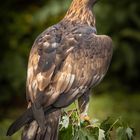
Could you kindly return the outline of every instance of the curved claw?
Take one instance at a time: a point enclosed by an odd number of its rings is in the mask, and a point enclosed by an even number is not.
[[[82,114],[84,113],[80,114],[80,120],[84,122],[85,121],[91,122],[90,121],[90,117],[86,114],[88,113],[84,114],[86,113]]]

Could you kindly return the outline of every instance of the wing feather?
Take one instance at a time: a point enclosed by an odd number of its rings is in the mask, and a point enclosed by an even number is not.
[[[102,36],[93,34],[94,33],[88,34],[83,35],[85,36],[75,34],[71,35],[71,34],[64,37],[58,37],[63,38],[61,41],[56,43],[55,39],[54,31],[52,36],[50,32],[50,38],[49,34],[40,41],[35,43],[30,55],[28,75],[27,84],[29,92],[29,96],[33,103],[37,95],[38,90],[44,92],[44,101],[46,104],[46,106],[53,105],[58,107],[66,106],[82,95],[87,90],[101,81],[105,74],[108,68],[111,59],[112,53],[112,42],[110,38],[106,36]]]
[[[73,101],[79,97],[84,93],[91,87],[96,85],[102,80],[106,73],[110,63],[112,55],[113,49],[112,44],[112,40],[107,36],[100,36],[94,35],[87,41],[92,43],[91,47],[84,48],[86,47],[84,46],[82,46],[84,47],[79,49],[74,52],[72,52],[73,57],[73,74],[75,75],[75,79],[74,82],[66,93],[61,94],[53,105],[56,107],[63,107],[67,106],[73,102]]]

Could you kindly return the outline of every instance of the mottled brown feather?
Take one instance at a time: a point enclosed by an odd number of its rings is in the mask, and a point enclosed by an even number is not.
[[[64,19],[57,24],[45,30],[42,34],[38,36],[33,45],[30,53],[28,67],[27,77],[26,92],[28,104],[29,111],[29,118],[32,119],[36,119],[42,131],[46,117],[43,111],[45,109],[47,114],[47,108],[56,109],[55,111],[67,106],[80,97],[82,101],[80,104],[85,100],[81,97],[88,96],[91,88],[96,86],[104,77],[108,69],[112,55],[113,49],[112,45],[112,41],[109,36],[101,35],[96,35],[95,18],[92,12],[92,7],[96,0],[74,0]],[[19,124],[20,118],[18,121],[18,128],[15,123],[12,127],[17,127],[17,129],[11,129],[10,135],[15,131],[20,128]],[[89,99],[86,97],[84,105]],[[27,119],[26,112],[25,115]],[[42,120],[44,121],[42,125]],[[40,137],[39,135],[36,137]],[[58,118],[57,121],[58,124]],[[27,123],[27,121],[24,122]]]
[[[87,34],[86,31],[78,33],[69,32],[69,28],[70,29],[74,28],[72,24],[70,24],[68,29],[63,30],[63,36],[61,33],[61,38],[60,42],[51,42],[51,40],[56,40],[57,29],[54,30],[53,26],[53,33],[56,32],[54,38],[50,31],[42,34],[47,34],[47,37],[51,36],[53,38],[42,40],[42,46],[40,41],[39,43],[37,40],[33,47],[31,52],[31,56],[29,60],[29,70],[31,66],[34,70],[32,76],[28,76],[27,83],[27,87],[28,91],[33,93],[28,95],[31,100],[36,98],[35,96],[38,91],[42,91],[46,92],[44,96],[47,96],[47,91],[50,95],[49,89],[55,91],[52,96],[53,102],[51,102],[51,96],[42,103],[46,102],[47,106],[54,103],[58,98],[54,99],[56,93],[57,97],[61,94],[68,94],[71,88],[77,88],[81,87],[84,90],[96,85],[104,76],[108,68],[112,54],[112,42],[110,38],[106,36],[101,35],[97,35],[93,32]],[[29,91],[29,86],[34,87],[34,83],[35,79],[37,86],[36,91]],[[50,46],[50,52],[45,51]],[[61,26],[59,26],[59,31],[61,31]],[[41,52],[37,51],[41,48]],[[49,99],[49,104],[47,103]],[[60,24],[63,25],[63,22]]]

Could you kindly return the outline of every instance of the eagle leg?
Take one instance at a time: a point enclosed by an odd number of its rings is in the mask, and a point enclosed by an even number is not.
[[[88,113],[89,101],[89,92],[87,92],[81,96],[78,100],[78,104],[80,112],[80,119],[83,121],[87,120],[88,122],[89,120],[88,114],[87,111]]]

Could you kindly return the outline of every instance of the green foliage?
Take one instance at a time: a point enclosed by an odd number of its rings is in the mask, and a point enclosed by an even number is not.
[[[140,106],[137,105],[138,100],[139,102],[140,94],[132,95],[122,94],[117,93],[115,97],[107,94],[96,96],[90,100],[89,112],[88,113],[91,118],[91,123],[94,124],[95,127],[99,127],[105,131],[106,131],[110,128],[110,124],[113,124],[118,117],[120,123],[120,120],[124,120],[122,125],[126,128],[129,126],[135,128],[136,134],[136,135],[134,138],[134,140],[140,140],[140,129],[139,125],[140,119]],[[23,108],[22,109],[17,107],[17,108],[8,109],[8,110],[3,109],[3,112],[1,109],[0,124],[0,140],[10,140],[8,139],[15,140],[20,140],[20,138],[21,132],[18,131],[14,136],[10,137],[11,138],[5,136],[7,130],[10,125],[15,119],[19,117],[19,115],[23,113],[24,112],[26,108],[25,107]],[[61,129],[65,127],[61,127],[63,126],[67,127],[67,124],[69,127],[71,122],[70,120],[66,113],[64,113],[62,119],[60,120],[62,120],[60,124],[60,131],[61,130],[63,130],[63,134],[62,131],[61,132],[61,138],[63,138],[63,137],[67,140],[69,140],[72,136],[73,133],[70,132],[70,133],[66,130],[68,129]],[[76,106],[74,104],[67,109],[70,110]],[[109,116],[111,116],[108,121],[108,119],[104,122],[103,120]],[[105,124],[105,128],[102,124],[102,122],[106,123]],[[64,118],[67,121],[63,121]],[[127,95],[127,99],[126,100],[126,95]],[[115,99],[115,102],[112,100]],[[73,130],[70,127],[71,131]],[[131,102],[131,106],[129,105]],[[124,121],[126,122],[128,123],[124,123]],[[116,140],[118,139],[114,139],[112,140]],[[61,125],[62,122],[63,125]],[[84,127],[83,124],[82,127]],[[120,127],[122,126],[120,125],[119,125]],[[127,132],[129,130],[128,128]],[[121,119],[120,117],[121,115]]]
[[[121,118],[116,119],[110,118],[109,117],[105,120],[101,122],[100,123],[97,119],[95,120],[90,120],[80,121],[78,114],[79,114],[77,110],[72,110],[70,114],[69,111],[67,114],[65,111],[65,115],[63,115],[61,120],[60,125],[59,139],[62,140],[132,140],[134,137],[135,133],[133,129],[129,127],[126,123],[123,122]]]
[[[128,127],[127,128],[119,127],[117,130],[117,140],[132,140],[134,132],[132,128]]]

